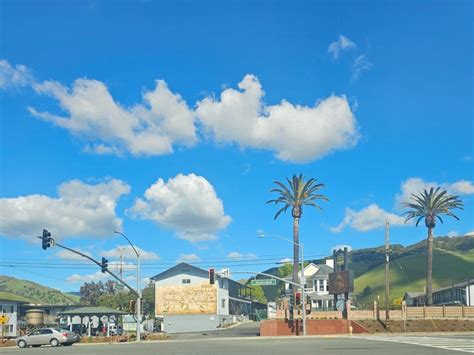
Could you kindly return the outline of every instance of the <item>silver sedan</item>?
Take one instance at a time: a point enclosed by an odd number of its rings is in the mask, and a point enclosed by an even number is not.
[[[20,337],[16,339],[16,343],[19,348],[25,348],[29,346],[38,347],[42,345],[50,345],[54,347],[61,345],[68,346],[78,341],[77,337],[72,333],[63,330],[52,328],[42,328],[34,331],[25,336]]]

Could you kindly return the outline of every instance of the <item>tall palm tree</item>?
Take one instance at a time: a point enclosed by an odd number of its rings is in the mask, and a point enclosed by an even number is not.
[[[404,213],[406,214],[405,223],[412,219],[417,218],[416,227],[423,218],[425,220],[425,224],[428,229],[427,242],[427,266],[426,289],[426,301],[429,306],[432,305],[432,273],[433,251],[433,230],[436,225],[436,219],[443,223],[441,215],[449,216],[459,220],[459,218],[450,210],[457,209],[462,209],[463,203],[458,196],[448,194],[446,190],[443,190],[439,187],[435,189],[432,186],[429,191],[425,189],[417,194],[412,194],[410,199],[412,202],[403,203],[408,210]]]
[[[328,197],[315,193],[326,185],[317,182],[317,179],[311,177],[307,182],[301,173],[299,176],[293,175],[291,180],[286,178],[288,185],[286,185],[278,180],[273,182],[278,186],[270,190],[272,192],[276,192],[279,196],[275,199],[267,201],[267,203],[273,203],[277,204],[282,203],[283,207],[278,210],[273,219],[277,219],[280,214],[287,211],[290,206],[292,209],[293,225],[293,240],[294,244],[293,249],[293,272],[292,279],[294,283],[298,283],[298,276],[299,240],[299,222],[303,212],[303,206],[312,206],[321,209],[321,207],[315,202],[318,200],[323,200],[328,201]]]

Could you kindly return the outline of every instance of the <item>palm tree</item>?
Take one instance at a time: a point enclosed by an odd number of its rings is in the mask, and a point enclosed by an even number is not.
[[[312,178],[306,181],[302,174],[298,175],[293,175],[291,180],[287,177],[288,186],[278,180],[273,182],[278,186],[270,190],[279,194],[278,198],[267,201],[267,203],[282,203],[283,207],[278,210],[273,219],[277,219],[282,212],[286,212],[289,207],[292,207],[293,227],[293,240],[294,244],[293,249],[293,272],[292,279],[294,283],[298,283],[298,276],[299,240],[299,222],[303,212],[302,206],[312,206],[321,209],[321,207],[315,202],[318,200],[323,200],[328,201],[328,197],[315,193],[326,185],[316,183],[318,179]]]
[[[412,194],[410,200],[413,202],[404,203],[405,207],[411,209],[405,212],[406,216],[405,223],[414,218],[417,218],[416,227],[422,219],[425,219],[425,224],[428,229],[427,244],[427,267],[426,290],[426,301],[429,306],[432,305],[432,273],[433,251],[433,230],[436,225],[436,219],[443,223],[441,215],[446,215],[459,220],[459,218],[450,211],[453,209],[462,209],[463,203],[458,196],[448,194],[446,190],[443,190],[439,187],[435,189],[432,186],[429,191],[425,189],[417,194]]]

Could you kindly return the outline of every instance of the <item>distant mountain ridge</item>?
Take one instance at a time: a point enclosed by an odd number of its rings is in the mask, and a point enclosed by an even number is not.
[[[14,300],[36,304],[80,304],[80,297],[73,294],[62,293],[61,291],[47,287],[31,281],[23,280],[3,275],[0,275],[0,298],[5,299]]]

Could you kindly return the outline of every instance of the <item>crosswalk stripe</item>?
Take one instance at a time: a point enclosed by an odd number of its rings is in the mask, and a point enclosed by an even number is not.
[[[378,337],[372,336],[374,337],[367,337],[367,339],[379,341],[395,342],[429,347],[462,352],[470,353],[474,353],[474,340],[466,339],[449,338],[429,337],[418,337],[402,336]]]

